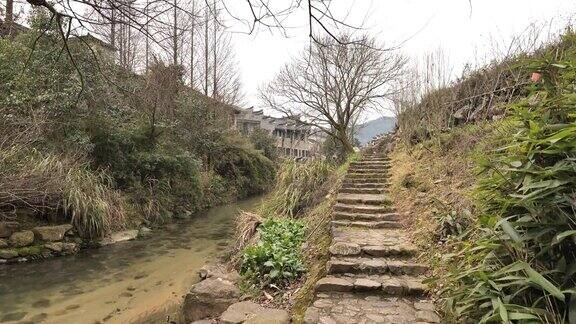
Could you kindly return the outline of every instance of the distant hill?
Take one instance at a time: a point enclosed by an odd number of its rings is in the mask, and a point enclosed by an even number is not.
[[[360,125],[356,133],[355,138],[359,141],[362,146],[369,142],[375,136],[393,131],[397,120],[393,117],[380,117],[380,118],[370,121]]]

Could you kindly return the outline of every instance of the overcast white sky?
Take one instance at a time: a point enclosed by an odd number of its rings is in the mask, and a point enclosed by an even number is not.
[[[475,61],[474,57],[490,57],[493,40],[506,43],[512,36],[520,33],[532,22],[544,23],[552,21],[556,29],[564,25],[576,12],[576,0],[472,0],[472,8],[467,0],[333,0],[332,8],[338,18],[346,18],[348,23],[358,26],[362,25],[367,33],[374,35],[383,43],[395,45],[407,40],[400,49],[407,55],[414,57],[420,57],[441,47],[448,56],[456,74],[460,72],[465,63]],[[293,15],[285,24],[294,27],[287,31],[290,37],[284,37],[277,31],[272,33],[262,29],[252,35],[234,33],[233,39],[247,97],[247,105],[259,107],[257,91],[260,86],[272,79],[282,66],[301,51],[309,42],[306,15],[304,11]],[[245,27],[235,24],[231,29],[237,31],[246,31]]]

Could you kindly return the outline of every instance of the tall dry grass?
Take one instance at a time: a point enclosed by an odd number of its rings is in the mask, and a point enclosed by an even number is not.
[[[531,70],[525,68],[524,61],[538,56],[552,48],[562,47],[561,32],[552,31],[552,27],[544,24],[532,24],[521,34],[512,38],[505,47],[493,40],[491,59],[481,61],[488,62],[481,65],[467,64],[459,78],[453,78],[453,68],[446,54],[441,50],[426,55],[422,61],[415,60],[405,79],[398,85],[401,89],[393,99],[399,129],[398,134],[405,143],[414,144],[433,137],[458,125],[488,120],[500,119],[506,112],[506,104],[516,99],[526,95],[525,87],[530,81]]]
[[[320,190],[325,184],[333,169],[327,162],[320,160],[313,160],[303,163],[299,163],[292,161],[288,161],[283,164],[277,174],[275,186],[261,207],[260,214],[266,216],[279,216],[294,217],[301,213],[304,209],[312,205],[315,199],[322,195],[322,190]]]
[[[0,124],[0,184],[0,220],[20,221],[23,214],[32,215],[38,219],[72,223],[80,235],[87,238],[95,238],[103,235],[114,228],[121,227],[125,220],[124,203],[117,192],[111,189],[111,178],[103,171],[95,172],[89,168],[88,162],[81,156],[59,153],[46,153],[34,148],[42,135],[45,124],[41,118],[37,120],[31,119],[21,123],[6,118]]]

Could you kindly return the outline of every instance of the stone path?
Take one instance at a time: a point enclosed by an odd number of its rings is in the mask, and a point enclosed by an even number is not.
[[[308,324],[319,323],[325,324],[372,323],[439,323],[440,319],[435,312],[433,303],[427,299],[425,284],[421,284],[428,267],[413,260],[418,250],[410,241],[399,220],[399,215],[393,211],[392,203],[386,194],[388,159],[378,155],[366,155],[358,162],[351,164],[347,175],[339,192],[333,214],[332,229],[333,239],[330,248],[331,258],[327,265],[327,276],[319,280],[316,285],[314,302],[306,311],[304,322]]]

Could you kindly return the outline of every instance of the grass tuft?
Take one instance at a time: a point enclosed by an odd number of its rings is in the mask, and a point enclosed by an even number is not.
[[[277,173],[276,183],[272,191],[260,208],[260,214],[266,217],[271,216],[296,217],[302,213],[308,206],[312,205],[318,199],[323,196],[321,191],[333,169],[328,163],[320,160],[312,160],[312,161],[301,163],[290,161],[285,162]]]

